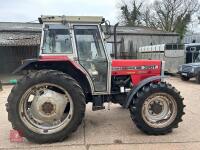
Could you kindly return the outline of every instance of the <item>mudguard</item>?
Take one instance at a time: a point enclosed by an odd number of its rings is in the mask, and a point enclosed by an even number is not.
[[[12,74],[16,74],[31,64],[39,61],[38,59],[26,59],[28,60],[24,60],[22,65],[21,65],[13,72],[12,73]]]
[[[125,108],[128,108],[130,105],[131,101],[132,101],[135,94],[137,94],[138,91],[144,86],[149,83],[153,81],[161,80],[161,82],[164,78],[168,78],[165,76],[152,76],[154,77],[150,77],[143,80],[137,85],[139,86],[137,86],[131,90],[128,97],[127,98]]]
[[[69,62],[77,69],[81,71],[79,68],[79,67],[76,63],[72,61],[66,56],[40,56],[39,58],[33,59],[29,59],[23,60],[23,62],[21,66],[16,69],[13,73],[14,74],[15,74],[28,67],[32,65],[33,64],[47,62]]]
[[[69,75],[77,81],[83,89],[85,93],[91,93],[95,90],[94,89],[91,78],[85,73],[83,69],[82,70],[79,64],[75,62],[70,60],[67,56],[42,56],[36,59],[28,59],[23,61],[23,64],[14,71],[13,74],[21,73],[24,70],[43,70],[47,69],[51,70],[55,70],[63,72]]]

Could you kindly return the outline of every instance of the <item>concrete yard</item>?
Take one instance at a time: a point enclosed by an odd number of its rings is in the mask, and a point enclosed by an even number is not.
[[[87,109],[85,119],[82,124],[77,131],[65,140],[64,142],[52,144],[46,144],[42,145],[30,143],[25,138],[23,142],[10,142],[9,137],[11,128],[11,124],[7,121],[7,113],[5,109],[5,103],[12,86],[5,86],[3,91],[0,94],[0,149],[38,149],[44,150],[51,149],[62,150],[67,149],[82,150],[98,150],[102,149],[107,150],[114,150],[118,149],[123,150],[133,149],[146,150],[183,150],[187,149],[194,150],[200,149],[200,85],[196,84],[194,80],[187,82],[183,82],[178,78],[172,77],[166,80],[175,86],[181,93],[185,99],[186,108],[185,110],[186,114],[183,118],[183,121],[180,125],[178,129],[174,130],[174,132],[170,134],[162,136],[148,136],[139,131],[131,121],[129,111],[121,108],[119,105],[111,105],[111,110],[106,109],[101,111],[93,112],[91,110],[91,104],[87,105]],[[107,103],[106,106],[107,109]]]

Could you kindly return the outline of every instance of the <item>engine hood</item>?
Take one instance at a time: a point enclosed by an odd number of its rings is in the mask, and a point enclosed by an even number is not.
[[[119,75],[130,74],[152,74],[150,73],[156,74],[160,74],[161,72],[161,61],[159,60],[126,60],[119,59],[115,60],[112,60],[112,73],[115,74]]]
[[[161,61],[159,60],[139,60],[125,59],[118,59],[116,60],[112,60],[112,66],[115,67],[130,66],[134,66],[149,65],[160,65]]]

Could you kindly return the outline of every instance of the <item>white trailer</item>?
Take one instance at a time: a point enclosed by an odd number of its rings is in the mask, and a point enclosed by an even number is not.
[[[177,68],[178,70],[179,65],[181,65],[185,63],[185,50],[184,45],[178,44],[163,44],[159,45],[156,45],[140,47],[138,52],[137,57],[139,59],[155,59],[162,60],[166,62],[165,67],[165,71],[171,73],[176,73],[178,72]]]

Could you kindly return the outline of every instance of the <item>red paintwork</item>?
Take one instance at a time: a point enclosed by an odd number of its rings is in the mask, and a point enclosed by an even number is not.
[[[144,80],[144,79],[152,76],[156,76],[161,75],[161,61],[159,60],[112,60],[112,68],[119,67],[142,66],[155,66],[153,65],[159,66],[154,69],[150,69],[142,70],[142,69],[118,70],[115,71],[113,68],[112,73],[113,76],[120,75],[131,75],[131,77],[133,85],[138,85],[140,81]]]
[[[39,57],[39,61],[69,61],[70,60],[67,56],[59,55],[55,56],[57,55],[52,56],[48,55],[49,56],[41,56]]]
[[[119,69],[115,71],[116,70],[112,70],[112,76],[127,75],[131,75],[131,77],[133,85],[138,85],[140,81],[144,80],[146,78],[153,76],[157,76],[161,74],[161,61],[159,60],[122,60],[118,59],[116,60],[112,60],[112,69],[114,69],[116,67],[129,67],[146,66],[158,66],[154,69],[124,69],[124,68],[120,70]],[[52,56],[40,56],[39,61],[68,61],[72,63],[76,68],[80,70],[80,65],[77,63],[71,60],[71,59],[64,55],[65,56],[59,55],[57,55]]]
[[[73,61],[68,57],[65,55],[59,55],[55,56],[57,55],[50,56],[52,55],[48,55],[46,56],[41,56],[39,57],[39,61],[43,62],[50,61],[57,62],[62,61],[66,61],[70,62],[74,67],[75,65],[75,68],[79,70],[83,73],[86,74],[80,69],[80,65],[74,61]]]

